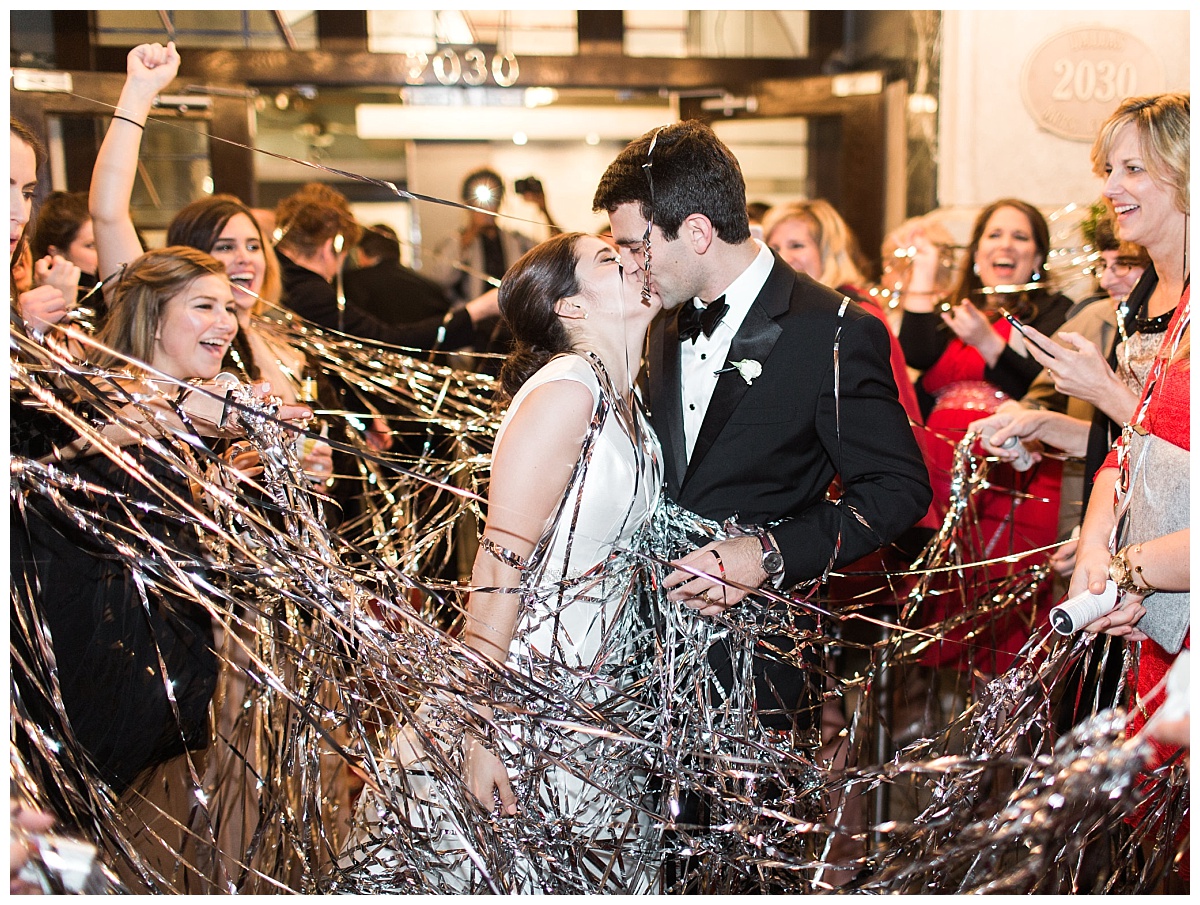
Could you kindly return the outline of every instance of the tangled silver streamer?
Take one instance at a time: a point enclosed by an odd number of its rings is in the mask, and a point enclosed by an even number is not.
[[[263,459],[264,474],[247,483],[190,430],[151,430],[129,414],[140,406],[88,368],[13,334],[13,401],[107,459],[123,481],[109,486],[14,442],[10,491],[15,516],[48,511],[95,538],[124,563],[136,587],[202,608],[214,624],[219,668],[206,741],[179,758],[180,773],[156,774],[123,792],[102,782],[73,738],[57,686],[54,652],[38,606],[37,569],[13,569],[13,735],[20,795],[57,813],[64,826],[97,843],[124,890],[155,892],[837,892],[1139,892],[1157,889],[1186,845],[1187,772],[1178,757],[1148,770],[1144,741],[1124,737],[1124,713],[1105,711],[1060,737],[1052,716],[1065,672],[1094,656],[1093,646],[1035,627],[1013,670],[950,687],[919,665],[921,651],[954,635],[956,645],[987,647],[986,622],[1022,605],[1048,577],[1043,565],[983,579],[972,530],[971,497],[987,484],[989,463],[963,449],[955,463],[950,515],[914,563],[866,574],[877,586],[859,600],[795,599],[791,609],[817,613],[815,627],[800,627],[769,602],[748,602],[716,620],[664,603],[659,584],[666,563],[700,536],[721,537],[722,528],[664,504],[644,533],[587,579],[596,598],[606,600],[614,645],[590,672],[532,660],[520,668],[492,663],[458,639],[469,586],[445,573],[454,547],[477,530],[498,416],[491,408],[491,378],[450,368],[439,356],[363,343],[277,312],[264,327],[347,386],[354,406],[319,407],[362,506],[347,520],[327,488],[308,481],[295,459],[295,432],[274,418],[273,407],[243,388],[234,395],[245,435]],[[841,710],[846,726],[826,739],[794,738],[762,728],[749,697],[749,664],[767,635],[796,642],[769,654],[815,670],[824,689],[826,714]],[[463,778],[462,741],[469,736],[503,747],[522,777],[519,815],[505,818],[476,804]],[[371,451],[354,426],[381,412],[405,444],[389,454]],[[921,624],[916,606],[934,591],[961,598],[963,614],[946,623]],[[726,687],[713,676],[707,654],[718,641],[731,645],[739,679]],[[142,829],[148,807],[166,857],[155,857]],[[543,796],[588,789],[580,812]],[[105,430],[116,423],[136,437],[120,448]],[[159,794],[169,786],[187,802],[178,809]],[[808,650],[837,653],[814,667]],[[174,527],[165,533],[148,529],[149,518]]]

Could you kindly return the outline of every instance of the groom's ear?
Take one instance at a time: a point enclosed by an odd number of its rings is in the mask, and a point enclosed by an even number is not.
[[[698,213],[694,213],[685,218],[680,228],[680,236],[687,240],[696,254],[704,254],[712,244],[715,238],[715,230],[709,218],[705,215]]]

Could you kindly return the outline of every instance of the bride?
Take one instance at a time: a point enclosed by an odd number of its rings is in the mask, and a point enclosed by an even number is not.
[[[644,416],[635,386],[645,334],[661,305],[622,270],[617,253],[600,238],[572,232],[552,238],[527,253],[505,274],[499,304],[517,342],[500,375],[500,393],[509,406],[494,443],[486,522],[474,566],[463,639],[491,675],[491,693],[457,706],[449,693],[427,697],[392,747],[400,789],[364,793],[357,820],[358,834],[342,855],[342,882],[410,888],[415,876],[425,888],[447,893],[646,892],[654,878],[661,848],[653,839],[654,815],[640,741],[655,708],[639,705],[639,680],[654,652],[640,604],[648,577],[638,552],[659,498],[662,476],[660,446]]]

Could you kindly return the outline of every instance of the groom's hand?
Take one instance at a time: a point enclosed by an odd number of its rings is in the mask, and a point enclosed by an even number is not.
[[[758,588],[768,579],[762,564],[762,547],[757,538],[750,536],[732,538],[711,543],[673,562],[677,568],[664,579],[668,599],[677,602],[706,616],[718,615],[739,602],[749,593],[741,588]]]

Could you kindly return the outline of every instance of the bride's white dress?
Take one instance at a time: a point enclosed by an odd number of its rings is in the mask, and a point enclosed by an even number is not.
[[[642,555],[651,516],[659,500],[662,477],[659,443],[639,408],[632,411],[616,396],[598,359],[567,353],[548,362],[516,393],[496,440],[499,444],[515,412],[537,386],[566,379],[588,386],[595,403],[592,425],[568,488],[524,572],[518,622],[506,667],[487,680],[484,700],[495,713],[488,738],[507,764],[521,813],[503,818],[479,809],[461,779],[461,741],[469,730],[470,693],[456,699],[452,689],[422,702],[410,724],[400,729],[389,749],[391,787],[363,794],[350,844],[343,850],[341,890],[533,893],[645,892],[653,882],[661,855],[646,785],[644,739],[639,735],[653,722],[655,705],[643,680],[653,656],[653,640],[643,610],[650,567]]]

